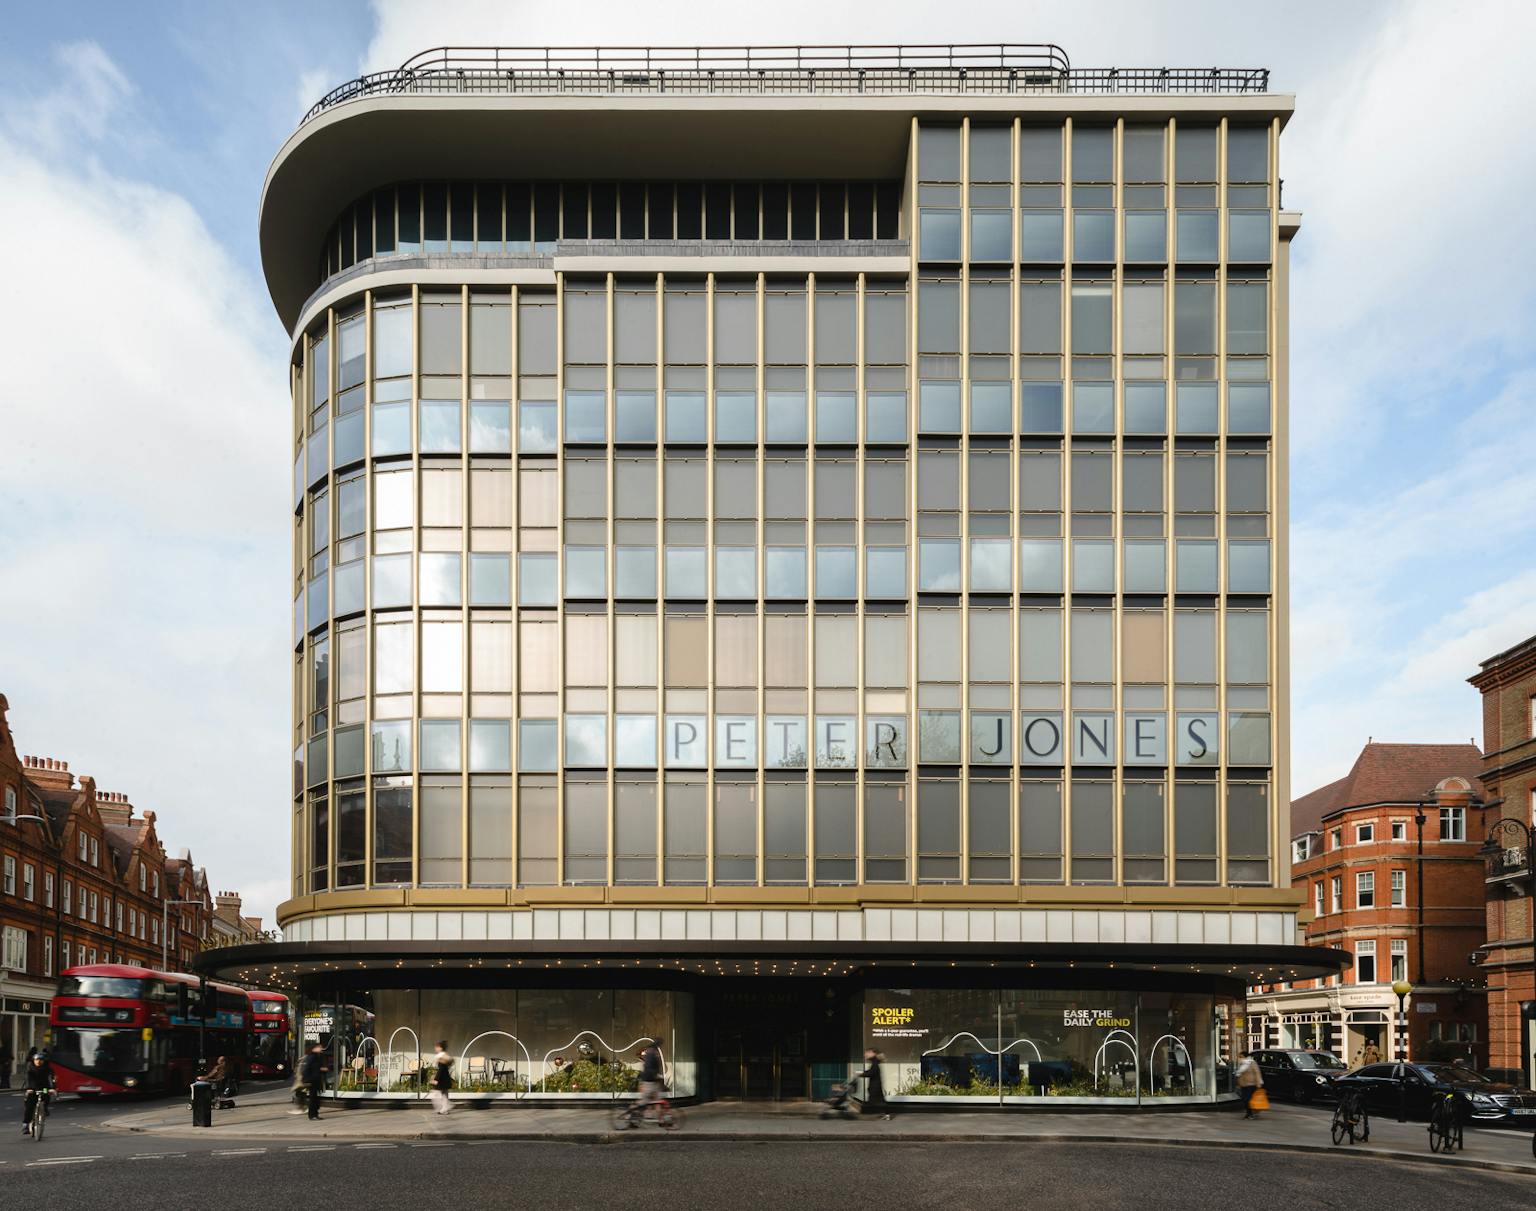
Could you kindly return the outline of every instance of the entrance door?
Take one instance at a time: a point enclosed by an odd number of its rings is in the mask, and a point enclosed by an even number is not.
[[[803,1100],[810,1097],[813,1060],[847,1062],[847,1022],[845,998],[811,982],[742,980],[719,984],[702,1007],[708,1019],[706,1040],[712,1040],[713,1075],[713,1096],[727,1100]]]
[[[802,1100],[809,1096],[809,1075],[806,1048],[806,1032],[802,1029],[756,1026],[743,1029],[716,1029],[714,1051],[715,1065],[714,1074],[716,1097],[727,1100]]]

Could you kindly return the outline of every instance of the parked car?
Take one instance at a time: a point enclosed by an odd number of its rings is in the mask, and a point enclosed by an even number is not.
[[[1336,1078],[1335,1088],[1340,1094],[1351,1087],[1362,1091],[1370,1108],[1380,1114],[1396,1114],[1401,1104],[1412,1118],[1427,1119],[1434,1097],[1448,1093],[1454,1094],[1458,1114],[1464,1122],[1536,1126],[1536,1091],[1493,1081],[1460,1064],[1436,1062],[1370,1064]]]
[[[1271,1095],[1304,1104],[1317,1099],[1332,1099],[1335,1095],[1332,1083],[1347,1071],[1347,1066],[1332,1053],[1303,1049],[1276,1049],[1255,1052],[1254,1057],[1260,1068],[1266,1088]]]

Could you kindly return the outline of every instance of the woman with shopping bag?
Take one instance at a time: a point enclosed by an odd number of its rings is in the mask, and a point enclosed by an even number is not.
[[[1243,1051],[1236,1072],[1236,1085],[1245,1108],[1244,1119],[1255,1118],[1255,1111],[1269,1109],[1269,1101],[1263,1087],[1262,1073],[1256,1061],[1248,1052]]]

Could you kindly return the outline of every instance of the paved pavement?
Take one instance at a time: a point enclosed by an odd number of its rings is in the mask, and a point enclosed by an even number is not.
[[[897,1112],[888,1119],[866,1116],[851,1120],[819,1120],[816,1104],[771,1105],[714,1103],[687,1108],[683,1130],[668,1134],[651,1127],[617,1134],[610,1128],[608,1108],[460,1103],[449,1116],[434,1115],[427,1103],[325,1105],[318,1123],[292,1113],[285,1089],[265,1089],[241,1097],[236,1109],[216,1112],[213,1129],[192,1129],[186,1103],[176,1099],[133,1110],[123,1103],[102,1114],[95,1134],[130,1133],[151,1150],[147,1137],[205,1148],[217,1139],[268,1143],[509,1141],[582,1143],[671,1139],[697,1141],[855,1143],[898,1141],[906,1143],[1003,1142],[1145,1143],[1178,1147],[1283,1149],[1426,1161],[1445,1166],[1494,1168],[1536,1176],[1530,1132],[1467,1128],[1465,1151],[1449,1158],[1431,1157],[1425,1125],[1373,1118],[1369,1144],[1333,1146],[1329,1137],[1330,1108],[1280,1105],[1248,1122],[1235,1110],[1083,1114],[1027,1112]]]

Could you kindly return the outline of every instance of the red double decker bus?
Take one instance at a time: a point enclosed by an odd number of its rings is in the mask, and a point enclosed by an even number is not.
[[[63,973],[50,1010],[50,1057],[58,1090],[86,1095],[185,1089],[197,1075],[200,1050],[208,1064],[225,1055],[239,1076],[245,1072],[251,1006],[244,989],[179,973],[164,973],[137,966],[104,964],[73,967]]]
[[[284,1077],[293,1071],[293,1038],[289,999],[280,993],[257,990],[246,990],[250,1008],[250,1043],[247,1053],[249,1074],[253,1077]]]

